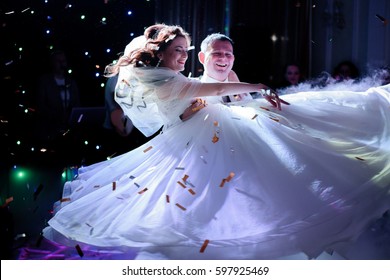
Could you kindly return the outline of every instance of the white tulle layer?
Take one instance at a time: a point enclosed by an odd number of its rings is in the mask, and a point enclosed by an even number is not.
[[[308,92],[282,96],[291,105],[278,112],[262,99],[227,105],[211,104],[201,110],[191,119],[171,127],[141,147],[108,161],[98,163],[82,169],[77,179],[65,185],[63,201],[44,232],[45,237],[63,243],[66,239],[101,247],[131,247],[162,252],[171,259],[267,259],[280,257],[298,252],[305,252],[311,259],[328,250],[336,250],[341,254],[369,223],[390,208],[390,95],[388,87],[374,88],[362,93],[350,92]]]

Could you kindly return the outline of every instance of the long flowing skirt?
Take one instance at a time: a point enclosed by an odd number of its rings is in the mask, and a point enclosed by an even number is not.
[[[44,233],[45,237],[60,242],[68,240],[105,248],[137,248],[161,253],[172,259],[272,259],[303,251],[311,259],[326,251],[338,251],[341,255],[368,225],[390,208],[390,85],[361,92],[339,91],[305,92],[282,96],[292,104],[279,111],[262,99],[228,104],[210,104],[190,119],[169,128],[142,146],[118,157],[83,168],[77,179],[66,183],[62,201]]]

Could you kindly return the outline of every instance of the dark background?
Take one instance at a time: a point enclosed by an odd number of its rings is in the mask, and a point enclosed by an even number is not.
[[[2,0],[0,5],[0,141],[0,201],[2,216],[2,240],[9,240],[3,236],[5,231],[11,234],[11,244],[16,234],[25,233],[27,237],[37,235],[50,217],[53,202],[60,198],[64,182],[72,178],[78,166],[107,159],[116,147],[96,149],[100,139],[100,129],[90,128],[74,129],[70,134],[43,153],[31,135],[35,118],[34,103],[38,77],[49,70],[48,55],[57,48],[66,52],[72,75],[79,85],[82,105],[89,107],[104,106],[104,67],[115,60],[132,38],[142,34],[146,26],[156,23],[177,24],[183,26],[192,36],[195,49],[190,55],[184,74],[202,75],[202,68],[196,58],[201,40],[210,33],[217,32],[228,34],[235,43],[236,62],[234,68],[243,82],[260,82],[276,87],[282,78],[283,65],[291,61],[299,63],[306,78],[314,78],[323,71],[330,71],[340,60],[349,59],[356,63],[364,74],[370,66],[379,67],[390,63],[390,34],[387,22],[381,21],[377,16],[390,17],[390,0],[356,0],[352,1],[328,0],[150,0]],[[139,134],[134,134],[129,147],[137,146],[147,140]],[[14,200],[8,205],[4,204],[11,196]]]
[[[222,0],[209,1],[203,0],[146,0],[138,1],[110,0],[18,0],[2,0],[0,4],[0,38],[0,71],[2,100],[0,110],[0,136],[3,144],[1,148],[2,166],[5,170],[20,162],[41,160],[60,161],[66,157],[66,164],[89,163],[105,159],[109,151],[102,149],[98,151],[94,147],[99,144],[99,131],[85,128],[80,131],[73,130],[73,135],[63,139],[53,147],[44,155],[38,152],[41,147],[32,138],[35,119],[35,100],[38,78],[49,70],[49,55],[55,50],[65,50],[71,74],[79,86],[82,106],[91,107],[104,106],[104,86],[106,79],[103,75],[104,67],[117,58],[131,39],[143,33],[145,27],[155,23],[181,24],[192,36],[195,49],[190,55],[184,75],[191,72],[194,77],[202,74],[202,68],[197,58],[200,42],[204,37],[213,32],[220,32],[229,35],[235,42],[236,63],[234,68],[242,81],[253,82],[262,82],[271,86],[276,85],[281,75],[282,64],[290,57],[295,60],[305,61],[305,48],[298,48],[304,41],[306,27],[297,21],[305,18],[305,7],[296,4],[306,1],[244,1]],[[290,32],[286,26],[294,26],[295,37],[289,43],[292,47],[282,49],[282,45],[276,46],[270,39],[271,35]],[[147,140],[137,133],[134,137],[134,142],[138,144]],[[83,144],[85,140],[89,140],[89,146]]]

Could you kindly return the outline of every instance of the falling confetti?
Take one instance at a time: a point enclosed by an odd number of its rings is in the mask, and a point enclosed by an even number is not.
[[[150,146],[143,151],[145,153],[152,149],[154,147]]]
[[[139,192],[138,193],[138,194],[142,194],[146,192],[148,189],[149,188],[145,188]]]
[[[175,205],[181,209],[181,210],[186,211],[186,208],[181,205],[182,204],[176,203]]]
[[[112,190],[115,191],[116,189],[116,182],[112,182]]]
[[[209,243],[209,241],[210,240],[206,239],[201,247],[200,252],[200,253],[204,253],[205,250]]]
[[[83,258],[84,254],[80,246],[78,245],[75,246],[75,247],[77,251],[77,252],[81,258],[82,256]]]

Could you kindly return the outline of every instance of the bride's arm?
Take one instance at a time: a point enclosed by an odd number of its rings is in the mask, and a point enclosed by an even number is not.
[[[194,97],[215,96],[223,96],[239,94],[250,92],[260,92],[262,89],[265,90],[269,88],[265,85],[260,83],[256,84],[245,83],[239,82],[231,82],[227,83],[202,83]]]
[[[250,92],[264,92],[263,97],[273,106],[280,110],[281,110],[281,103],[288,105],[290,104],[279,98],[278,94],[267,86],[261,83],[255,84],[238,82],[228,83],[202,83],[196,87],[198,87],[193,96],[195,98],[207,96],[224,96],[231,95],[242,94]],[[186,92],[186,89],[190,90],[190,85],[187,85],[187,87],[183,87],[184,91],[179,94],[179,95],[185,96]]]
[[[224,96],[247,93],[250,92],[257,92],[266,91],[270,93],[263,94],[264,98],[276,108],[281,109],[281,103],[287,103],[280,99],[276,92],[272,90],[267,86],[261,83],[256,84],[239,82],[219,83],[203,83],[198,80],[188,78],[181,74],[174,73],[173,71],[165,69],[164,70],[158,69],[160,70],[152,70],[147,74],[145,71],[145,75],[139,76],[142,80],[155,89],[158,97],[163,100],[182,99],[194,99],[209,96]]]

